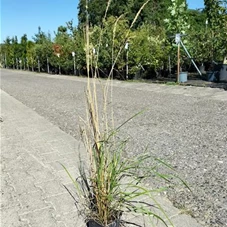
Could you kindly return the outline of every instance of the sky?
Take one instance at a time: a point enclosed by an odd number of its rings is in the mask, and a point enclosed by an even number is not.
[[[73,19],[74,25],[77,25],[78,21],[77,19],[78,11],[77,7],[79,0],[0,0],[0,13],[1,27],[0,31],[1,43],[4,41],[7,36],[11,37],[17,35],[19,42],[21,37],[26,33],[29,40],[37,33],[39,25],[44,33],[50,32],[54,37],[54,33],[60,25],[65,25],[66,22]],[[190,9],[196,9],[204,7],[204,0],[187,0],[188,5]]]

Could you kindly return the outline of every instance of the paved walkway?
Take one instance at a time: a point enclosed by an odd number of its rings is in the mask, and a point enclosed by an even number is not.
[[[63,184],[72,187],[70,180],[59,163],[63,163],[73,174],[77,175],[78,157],[78,150],[81,150],[79,142],[69,135],[65,133],[32,110],[1,90],[1,116],[2,120],[1,125],[1,187],[1,227],[81,227],[85,226],[80,217],[78,217],[76,208],[73,200],[63,186]],[[167,199],[163,198],[158,198],[161,204],[169,215],[176,227],[202,227],[195,220],[173,207]],[[162,226],[160,223],[154,226]]]

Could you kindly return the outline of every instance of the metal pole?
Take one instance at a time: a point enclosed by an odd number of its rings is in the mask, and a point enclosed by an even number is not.
[[[76,75],[76,68],[75,55],[73,56],[74,64],[74,75]]]
[[[1,58],[0,63],[1,67],[3,63],[3,58],[1,53]]]
[[[59,75],[61,75],[61,70],[60,63],[58,64],[59,68]]]
[[[34,61],[33,56],[31,60],[32,62],[32,72],[34,72]]]
[[[16,58],[16,63],[17,67],[16,65],[18,71],[19,68],[18,63],[18,58]]]
[[[21,59],[19,60],[20,66],[20,70],[22,70],[22,60]]]
[[[7,63],[6,52],[5,55],[5,68],[7,68]]]
[[[169,54],[168,58],[169,68],[169,76],[171,76],[171,58]]]
[[[49,75],[49,61],[47,56],[47,72]]]
[[[2,57],[3,66],[5,69],[5,58],[3,54]]]
[[[29,65],[28,58],[26,56],[27,68],[29,72]]]
[[[128,80],[128,69],[129,71],[128,66],[128,48],[126,51],[126,80]]]
[[[38,71],[40,74],[40,62],[38,57]]]
[[[60,62],[60,53],[57,53],[58,61],[58,63],[59,75],[61,75],[61,71]]]
[[[195,67],[197,71],[200,75],[201,77],[202,75],[202,74],[200,70],[199,69],[191,56],[187,50],[185,46],[181,40],[180,43],[184,49],[191,61]]]
[[[180,43],[178,43],[178,57],[177,70],[177,83],[179,83],[180,79]]]

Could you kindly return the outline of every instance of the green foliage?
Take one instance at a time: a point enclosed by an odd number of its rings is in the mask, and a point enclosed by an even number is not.
[[[32,71],[34,71],[34,67],[38,66],[37,65],[36,56],[36,51],[35,47],[36,47],[34,43],[32,41],[28,41],[27,44],[27,58],[28,66],[30,66]]]
[[[134,73],[138,71],[139,66],[147,66],[151,68],[157,69],[162,66],[163,66],[163,62],[167,61],[168,46],[165,45],[166,38],[165,33],[165,31],[160,27],[155,26],[147,24],[145,24],[131,34],[130,45],[129,57],[131,66],[130,69],[131,73]]]
[[[168,33],[172,35],[179,33],[184,34],[189,30],[190,26],[188,23],[187,5],[185,0],[171,0],[171,4],[172,3],[168,8],[168,15],[166,19],[165,20]]]
[[[150,0],[147,5],[144,9],[140,14],[136,22],[134,27],[136,28],[140,26],[144,23],[148,23],[153,24],[158,26],[163,24],[163,19],[167,12],[167,9],[170,4],[168,0],[161,0],[157,1],[153,0]],[[107,13],[107,17],[113,16],[118,17],[124,15],[125,19],[131,24],[141,6],[142,6],[145,0],[112,0]],[[108,1],[101,0],[90,0],[88,4],[88,10],[89,20],[92,26],[101,26],[103,21],[103,17],[104,17]],[[82,25],[86,22],[86,16],[85,18],[86,12],[85,6],[86,0],[81,0],[78,7],[79,11],[78,17],[79,19],[79,24]]]
[[[201,64],[207,61],[223,61],[223,57],[227,55],[227,15],[226,0],[205,0],[205,9],[201,11],[188,9],[185,0],[159,0],[161,1],[150,0],[139,15],[126,40],[126,34],[138,10],[145,1],[143,0],[113,0],[108,2],[103,0],[90,0],[88,3],[88,10],[90,25],[90,53],[94,53],[90,57],[91,62],[96,62],[100,77],[108,77],[112,65],[113,59],[116,59],[113,76],[119,78],[125,78],[126,64],[126,58],[128,57],[129,74],[130,78],[136,78],[135,74],[139,74],[146,78],[157,76],[160,71],[167,68],[168,62],[168,56],[170,56],[172,66],[176,65],[176,55],[177,51],[173,44],[174,40],[169,38],[170,35],[174,36],[177,33],[188,34],[183,39],[184,43],[194,59]],[[79,21],[78,27],[75,27],[72,20],[63,25],[59,26],[53,38],[49,34],[42,31],[40,26],[32,41],[27,39],[26,33],[18,41],[17,37],[7,37],[1,46],[0,55],[0,59],[2,67],[32,70],[33,71],[38,71],[38,61],[40,66],[40,71],[47,72],[49,68],[51,72],[58,72],[60,67],[63,74],[73,74],[74,70],[74,61],[77,73],[86,75],[86,63],[84,27],[86,16],[85,0],[80,0],[78,5],[79,11],[78,17]],[[183,53],[181,61],[183,67],[189,65],[190,61]],[[53,47],[58,44],[61,50],[60,57],[57,57]],[[118,55],[120,49],[124,46],[126,41],[129,41],[129,51],[124,50]],[[99,41],[99,35],[101,31],[103,35]],[[106,7],[109,2],[110,4],[106,13]],[[74,59],[71,52],[75,52],[75,57]],[[105,19],[102,18],[107,13]]]
[[[95,26],[95,27],[91,29],[91,51],[92,51],[94,47],[96,51],[99,51],[98,62],[98,67],[100,68],[107,67],[105,68],[110,68],[112,64],[114,59],[116,59],[118,53],[124,42],[126,35],[127,31],[129,28],[128,21],[122,18],[115,18],[111,16],[105,21],[104,20],[103,28],[98,27],[100,26]],[[118,58],[116,64],[116,68],[121,68],[124,64],[123,55],[121,54]],[[100,35],[101,31],[103,35],[101,40],[99,39]],[[93,53],[93,57],[95,57],[94,55]]]
[[[194,58],[194,60],[201,63],[207,61],[209,58],[209,53],[211,41],[209,38],[209,32],[210,32],[205,25],[206,23],[206,15],[203,10],[201,12],[197,10],[188,10],[188,15],[190,26],[190,30],[188,30],[187,34],[188,34],[187,38],[188,42],[187,43],[187,47],[190,52]]]
[[[211,41],[211,51],[210,56],[211,54],[211,59],[222,60],[227,53],[227,38],[226,40],[227,34],[227,28],[226,24],[227,18],[227,1],[225,0],[206,0],[204,1],[205,7],[205,12],[207,16],[208,28],[210,32],[210,34],[209,38]]]

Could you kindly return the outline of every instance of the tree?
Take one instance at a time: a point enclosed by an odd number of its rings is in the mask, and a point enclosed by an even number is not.
[[[25,70],[26,67],[27,61],[26,57],[27,59],[27,40],[28,42],[27,36],[25,33],[21,38],[20,46],[21,58],[21,63],[24,67]]]
[[[168,8],[168,15],[165,20],[166,24],[166,28],[169,35],[174,35],[178,33],[184,34],[189,30],[190,26],[188,22],[187,5],[185,0],[171,0],[172,4]]]
[[[80,75],[80,69],[83,69],[86,65],[86,58],[84,49],[85,43],[83,31],[80,29],[74,29],[72,41],[72,51],[75,52],[75,58],[76,68],[77,68],[79,72],[78,72]]]
[[[207,16],[208,28],[210,31],[211,36],[210,38],[212,41],[212,46],[210,54],[210,58],[217,61],[219,60],[221,61],[227,53],[227,38],[226,40],[227,34],[226,24],[227,6],[227,1],[225,0],[206,0],[204,1],[205,7],[205,12]]]
[[[207,19],[206,14],[203,9],[202,11],[196,10],[188,10],[188,20],[190,25],[190,29],[187,32],[187,48],[196,62],[201,65],[203,63],[209,61],[210,50],[212,49],[212,42],[210,38],[209,37],[210,33],[210,29],[207,28],[207,24],[206,23]]]
[[[7,68],[11,66],[12,62],[11,56],[12,56],[11,40],[9,36],[8,36],[4,42],[3,51],[2,49],[4,62],[4,67]]]
[[[126,39],[126,34],[129,27],[128,21],[123,18],[117,18],[110,16],[104,22],[102,27],[96,26],[90,28],[91,37],[90,42],[90,52],[91,62],[97,62],[97,66],[102,73],[101,74],[106,77],[108,76],[112,65],[115,59],[116,60],[115,69],[115,73],[116,71],[118,75],[120,70],[125,66],[124,54],[122,52],[119,54],[120,51],[124,46]],[[101,40],[100,38],[100,34],[102,34]]]
[[[164,22],[163,17],[164,19],[167,14],[168,8],[170,5],[169,0],[160,0],[158,1],[154,0],[150,0],[146,6],[142,11],[139,16],[136,22],[134,27],[137,28],[142,25],[146,23],[147,24],[151,24],[155,26],[163,26]],[[131,0],[133,1],[128,1],[127,7],[129,7],[128,14],[127,12],[126,18],[129,22],[131,24],[137,13],[145,1],[143,0]]]
[[[43,71],[48,71],[49,58],[51,58],[53,52],[52,47],[52,43],[50,34],[46,34],[42,31],[41,30],[40,26],[38,29],[38,33],[33,37],[34,43],[35,44],[33,49],[32,52],[33,63],[38,62],[40,67],[40,70]],[[35,57],[33,56],[35,53]],[[33,65],[37,65],[37,66],[39,65],[35,64]]]
[[[42,44],[44,39],[46,38],[46,36],[44,32],[42,31],[40,25],[38,28],[38,33],[34,35],[36,36],[33,37],[34,42],[37,44]]]
[[[59,50],[56,52],[55,50],[55,55],[52,56],[52,59],[51,59],[54,66],[59,68],[59,73],[61,73],[60,70],[61,67],[63,69],[65,73],[71,73],[73,69],[73,59],[72,55],[73,43],[72,37],[66,32],[68,31],[67,27],[63,26],[59,26],[54,40],[55,46],[57,46]]]
[[[158,1],[154,0],[150,0],[146,6],[140,14],[136,22],[134,27],[136,28],[144,23],[148,23],[156,25],[162,25],[163,21],[164,15],[166,15],[169,4],[170,4],[168,0],[160,0]],[[107,14],[107,18],[111,16],[118,17],[124,15],[125,19],[131,24],[136,15],[138,11],[144,3],[144,0],[112,0],[110,3]],[[96,25],[101,27],[107,6],[107,1],[103,0],[90,0],[88,4],[88,10],[89,20],[92,26]],[[79,25],[85,24],[86,20],[86,13],[85,0],[80,0],[78,6],[79,12],[78,17],[79,21]]]
[[[27,44],[27,59],[28,67],[31,67],[32,71],[34,71],[34,69],[37,65],[36,56],[35,43],[31,41],[28,41]]]
[[[12,54],[13,64],[13,68],[17,68],[17,69],[19,68],[19,64],[20,50],[20,44],[19,46],[17,36],[13,37],[12,38]]]
[[[129,71],[133,74],[137,73],[142,70],[146,69],[148,73],[153,71],[153,76],[157,76],[159,68],[164,68],[165,62],[167,62],[168,50],[169,52],[168,46],[166,46],[166,39],[165,30],[161,27],[156,26],[147,24],[145,24],[137,30],[132,33],[129,48],[129,62],[131,66]],[[144,76],[149,79],[152,75],[147,75]]]

